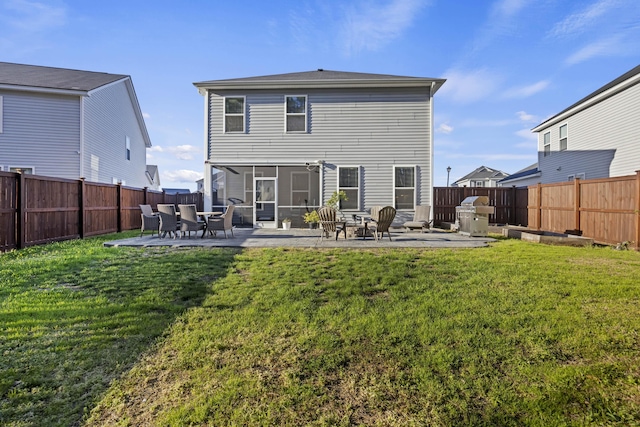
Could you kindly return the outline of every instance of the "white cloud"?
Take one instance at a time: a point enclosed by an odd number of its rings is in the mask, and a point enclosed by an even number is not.
[[[449,134],[452,132],[454,128],[446,123],[442,123],[436,130],[436,132],[447,134]]]
[[[3,8],[4,12],[0,14],[0,20],[5,28],[10,27],[31,33],[44,31],[53,28],[66,25],[66,12],[65,8],[52,6],[41,2],[22,0],[10,0],[3,2]]]
[[[493,4],[493,10],[495,15],[502,17],[509,17],[517,14],[521,10],[525,7],[528,2],[527,0],[500,0]]]
[[[520,154],[498,153],[464,154],[456,153],[452,153],[446,157],[450,158],[473,159],[478,159],[484,161],[514,160],[537,160],[537,153],[531,154]]]
[[[547,80],[543,80],[538,82],[537,82],[530,85],[512,88],[506,91],[503,95],[503,97],[508,98],[525,98],[533,95],[543,90],[551,83]]]
[[[588,60],[595,57],[604,56],[610,56],[615,54],[618,52],[620,45],[620,37],[610,37],[612,38],[602,40],[589,44],[568,57],[565,62],[568,65],[574,65]]]
[[[161,146],[157,146],[153,145],[149,148],[147,148],[147,152],[163,152],[164,150]]]
[[[529,114],[524,111],[519,111],[515,113],[519,118],[521,121],[528,122],[536,122],[539,120],[536,116]]]
[[[460,125],[462,127],[499,127],[506,126],[512,123],[512,120],[484,120],[476,119],[470,118],[472,119],[467,119],[463,121]]]
[[[404,31],[412,25],[420,9],[426,6],[428,2],[424,0],[392,0],[383,5],[368,1],[362,1],[357,6],[353,6],[346,9],[339,40],[346,54],[350,55],[365,50],[375,51],[401,36]]]
[[[548,35],[552,37],[563,37],[576,35],[586,31],[588,27],[595,25],[598,19],[621,2],[618,0],[598,0],[577,13],[572,14],[568,16],[563,20],[559,22],[549,31]]]
[[[144,112],[142,113],[143,117],[143,118],[148,119],[152,116],[148,113]]]
[[[201,153],[201,148],[190,145],[181,145],[179,146],[168,147],[167,151],[174,155],[177,158],[181,160],[194,160],[194,153]]]
[[[200,179],[203,178],[203,173],[195,171],[182,169],[184,170],[162,171],[161,169],[161,182],[184,183],[189,183],[191,184]]]
[[[484,99],[491,95],[497,87],[501,79],[500,76],[484,68],[475,70],[465,71],[454,69],[447,71],[444,76],[447,80],[447,84],[443,85],[439,92],[440,97],[450,99],[454,102],[463,104],[467,104]]]
[[[515,134],[521,138],[526,139],[531,141],[535,141],[537,146],[537,134],[530,131],[532,130],[529,129],[524,129],[517,131]]]

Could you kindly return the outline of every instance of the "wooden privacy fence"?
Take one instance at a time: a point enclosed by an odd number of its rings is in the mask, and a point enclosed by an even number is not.
[[[527,226],[528,222],[528,213],[527,209],[528,195],[528,191],[526,188],[504,187],[434,187],[434,224],[439,225],[445,222],[454,223],[456,219],[456,208],[466,197],[473,196],[487,196],[489,199],[489,205],[495,207],[495,214],[489,216],[489,222],[497,224],[506,224]]]
[[[610,178],[566,182],[533,186],[529,187],[528,205],[529,217],[529,228],[540,230],[562,233],[568,230],[580,230],[583,236],[591,238],[598,243],[615,244],[626,242],[636,250],[640,250],[640,170],[634,175]]]
[[[8,250],[56,241],[85,237],[139,228],[141,227],[140,204],[149,204],[156,208],[158,203],[181,204],[195,204],[200,211],[203,206],[202,193],[180,194],[169,195],[163,192],[117,185],[88,182],[82,179],[72,180],[7,172],[0,172],[0,251]]]

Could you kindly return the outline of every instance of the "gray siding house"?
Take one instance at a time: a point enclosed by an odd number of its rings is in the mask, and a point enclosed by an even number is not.
[[[433,96],[446,80],[439,79],[319,70],[315,71],[193,83],[205,98],[206,148],[204,188],[205,206],[217,207],[235,203],[240,222],[258,227],[277,227],[282,219],[290,218],[294,226],[301,226],[303,214],[324,204],[335,190],[346,191],[349,200],[341,202],[342,212],[363,212],[376,205],[392,205],[398,209],[398,218],[410,217],[416,204],[432,205],[433,161]]]
[[[484,166],[481,166],[459,179],[452,184],[453,187],[497,187],[499,181],[508,176],[508,174],[502,171]]]
[[[0,62],[0,169],[6,171],[20,170],[25,173],[73,179],[84,177],[88,181],[107,183],[121,183],[135,187],[153,186],[146,169],[146,150],[151,144],[130,76]]]
[[[548,183],[578,179],[594,179],[635,174],[640,168],[640,83],[640,66],[637,66],[534,128],[532,131],[538,133],[538,168],[540,173],[539,182]]]

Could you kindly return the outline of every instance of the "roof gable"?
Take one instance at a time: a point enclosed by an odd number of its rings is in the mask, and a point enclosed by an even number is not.
[[[321,87],[325,88],[354,87],[433,87],[433,94],[443,85],[446,79],[399,76],[382,74],[336,71],[320,69],[315,71],[299,72],[251,77],[206,81],[193,83],[202,92],[207,89],[259,89],[282,88],[306,88]]]
[[[96,89],[100,87],[128,77],[127,75],[122,75],[87,71],[19,64],[0,62],[0,86],[15,86],[21,88],[36,88],[54,90],[62,90],[86,92]]]
[[[499,178],[506,177],[508,174],[499,170],[492,169],[485,166],[480,166],[480,167],[456,181],[457,182],[473,179],[484,179]]]

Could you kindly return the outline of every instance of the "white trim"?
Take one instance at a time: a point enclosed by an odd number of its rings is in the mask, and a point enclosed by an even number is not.
[[[539,132],[556,124],[590,107],[615,95],[640,82],[640,74],[636,74],[636,75],[607,90],[564,112],[533,128],[531,132]]]
[[[307,133],[308,129],[308,95],[284,95],[284,134],[302,134]],[[289,113],[287,110],[287,100],[289,97],[294,98],[304,98],[304,113]],[[288,119],[290,116],[295,117],[304,116],[304,130],[300,131],[291,131],[287,130],[288,124]]]
[[[571,174],[567,176],[567,180],[570,181],[575,181],[573,180],[578,179],[582,180],[586,179],[586,173],[582,172],[584,173],[581,173]]]
[[[357,188],[358,193],[356,210],[361,210],[362,186],[362,165],[341,165],[337,166],[336,186],[337,186],[336,190],[339,191],[342,189],[352,189]],[[358,186],[356,187],[340,187],[340,169],[353,169],[355,168],[358,174],[357,178],[357,182]],[[348,209],[340,208],[346,210],[352,210]],[[325,200],[322,200],[323,205]]]
[[[125,160],[131,161],[131,140],[129,136],[127,135],[125,135]],[[145,163],[146,165],[146,160]]]
[[[18,171],[13,171],[10,169],[29,169],[31,170],[31,174],[35,175],[36,174],[36,170],[35,166],[7,166],[7,171],[12,172],[16,172]]]
[[[246,111],[246,96],[242,95],[234,96],[228,95],[223,97],[223,133],[228,134],[226,133],[233,134],[242,134],[246,133],[247,128]],[[243,127],[242,131],[227,131],[226,126],[226,118],[228,114],[231,117],[237,117],[242,116],[243,122]],[[243,109],[242,113],[226,113],[226,99],[243,99]]]
[[[392,206],[396,209],[400,211],[411,211],[415,210],[416,203],[417,199],[417,187],[418,165],[393,165],[392,182]],[[396,206],[395,193],[397,188],[409,189],[412,188],[413,190],[413,207],[409,209],[400,209]],[[413,187],[396,187],[396,168],[413,168],[413,181],[414,179]]]
[[[204,163],[204,188],[203,205],[205,209],[212,206],[212,170],[213,168],[209,162],[209,140],[210,135],[209,130],[210,120],[209,112],[210,98],[209,93],[207,90],[204,97],[204,155],[205,162]]]
[[[85,169],[84,155],[85,147],[85,98],[80,98],[80,136],[78,153],[79,157],[79,177],[86,178],[84,173]]]
[[[434,91],[435,82],[432,82],[431,86],[430,97],[430,103],[429,107],[430,111],[429,124],[430,127],[429,132],[429,139],[430,161],[429,165],[430,183],[428,188],[429,192],[428,204],[433,208],[431,208],[433,211],[434,203],[434,136],[434,99],[435,89]],[[425,204],[422,200],[422,185],[420,188],[420,204]],[[417,204],[417,194],[416,196],[414,205]]]
[[[546,132],[542,135],[543,139],[542,149],[544,157],[549,156],[551,153],[551,132],[549,131],[550,132]],[[548,143],[544,140],[547,135],[549,136],[548,141]],[[546,151],[546,147],[550,147],[549,148],[548,152]]]

